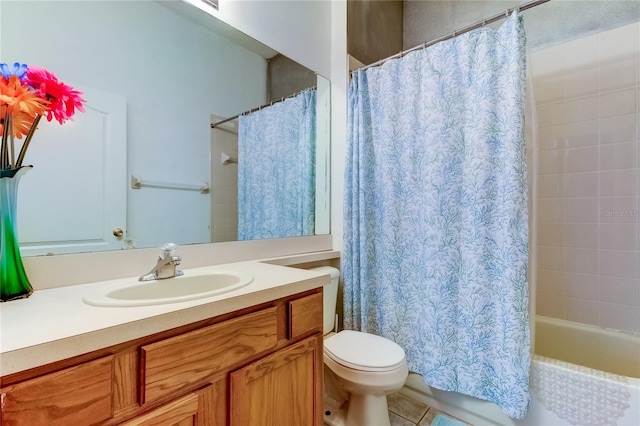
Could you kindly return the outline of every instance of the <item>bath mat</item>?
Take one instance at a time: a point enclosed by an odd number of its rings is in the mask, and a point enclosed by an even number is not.
[[[431,426],[466,426],[466,424],[464,423],[449,417],[442,414],[437,414],[434,418],[431,423]]]

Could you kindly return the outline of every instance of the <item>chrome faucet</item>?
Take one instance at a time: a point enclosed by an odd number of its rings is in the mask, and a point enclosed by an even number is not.
[[[158,259],[156,266],[148,273],[139,277],[139,281],[149,281],[170,278],[180,276],[184,274],[182,270],[177,270],[176,266],[180,264],[181,260],[181,256],[175,256],[174,253],[177,249],[177,245],[172,243],[167,243],[160,247],[162,254]]]

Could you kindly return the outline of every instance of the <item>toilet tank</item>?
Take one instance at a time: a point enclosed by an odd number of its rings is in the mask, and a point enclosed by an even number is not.
[[[323,318],[324,322],[323,329],[323,334],[325,335],[334,330],[336,310],[338,290],[338,286],[340,273],[338,269],[328,266],[319,266],[321,267],[311,268],[311,270],[327,273],[331,275],[331,280],[330,284],[325,285],[323,289]]]

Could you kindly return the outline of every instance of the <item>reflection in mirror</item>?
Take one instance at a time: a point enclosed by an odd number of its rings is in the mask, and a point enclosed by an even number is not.
[[[316,85],[314,181],[314,234],[328,233],[329,81],[205,13],[181,1],[132,1],[121,2],[107,1],[2,1],[0,5],[0,62],[19,62],[42,66],[56,73],[58,78],[84,92],[86,111],[64,126],[40,126],[24,164],[34,164],[34,169],[22,179],[17,209],[22,255],[77,252],[158,246],[169,241],[180,244],[226,241],[238,239],[238,170],[243,168],[237,145],[219,143],[220,128],[237,127],[238,120],[226,122],[225,127],[212,129],[210,125]],[[222,164],[222,145],[226,155],[240,163]],[[29,16],[29,31],[22,31],[22,17]],[[262,238],[276,235],[254,235],[246,238]],[[118,228],[125,231],[120,238]]]

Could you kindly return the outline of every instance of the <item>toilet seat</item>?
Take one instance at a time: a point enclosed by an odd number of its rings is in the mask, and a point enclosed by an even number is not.
[[[394,342],[382,337],[368,333],[349,330],[344,330],[328,338],[324,342],[324,353],[334,361],[344,366],[355,370],[375,372],[384,372],[397,369],[406,363],[405,354],[402,348]]]

